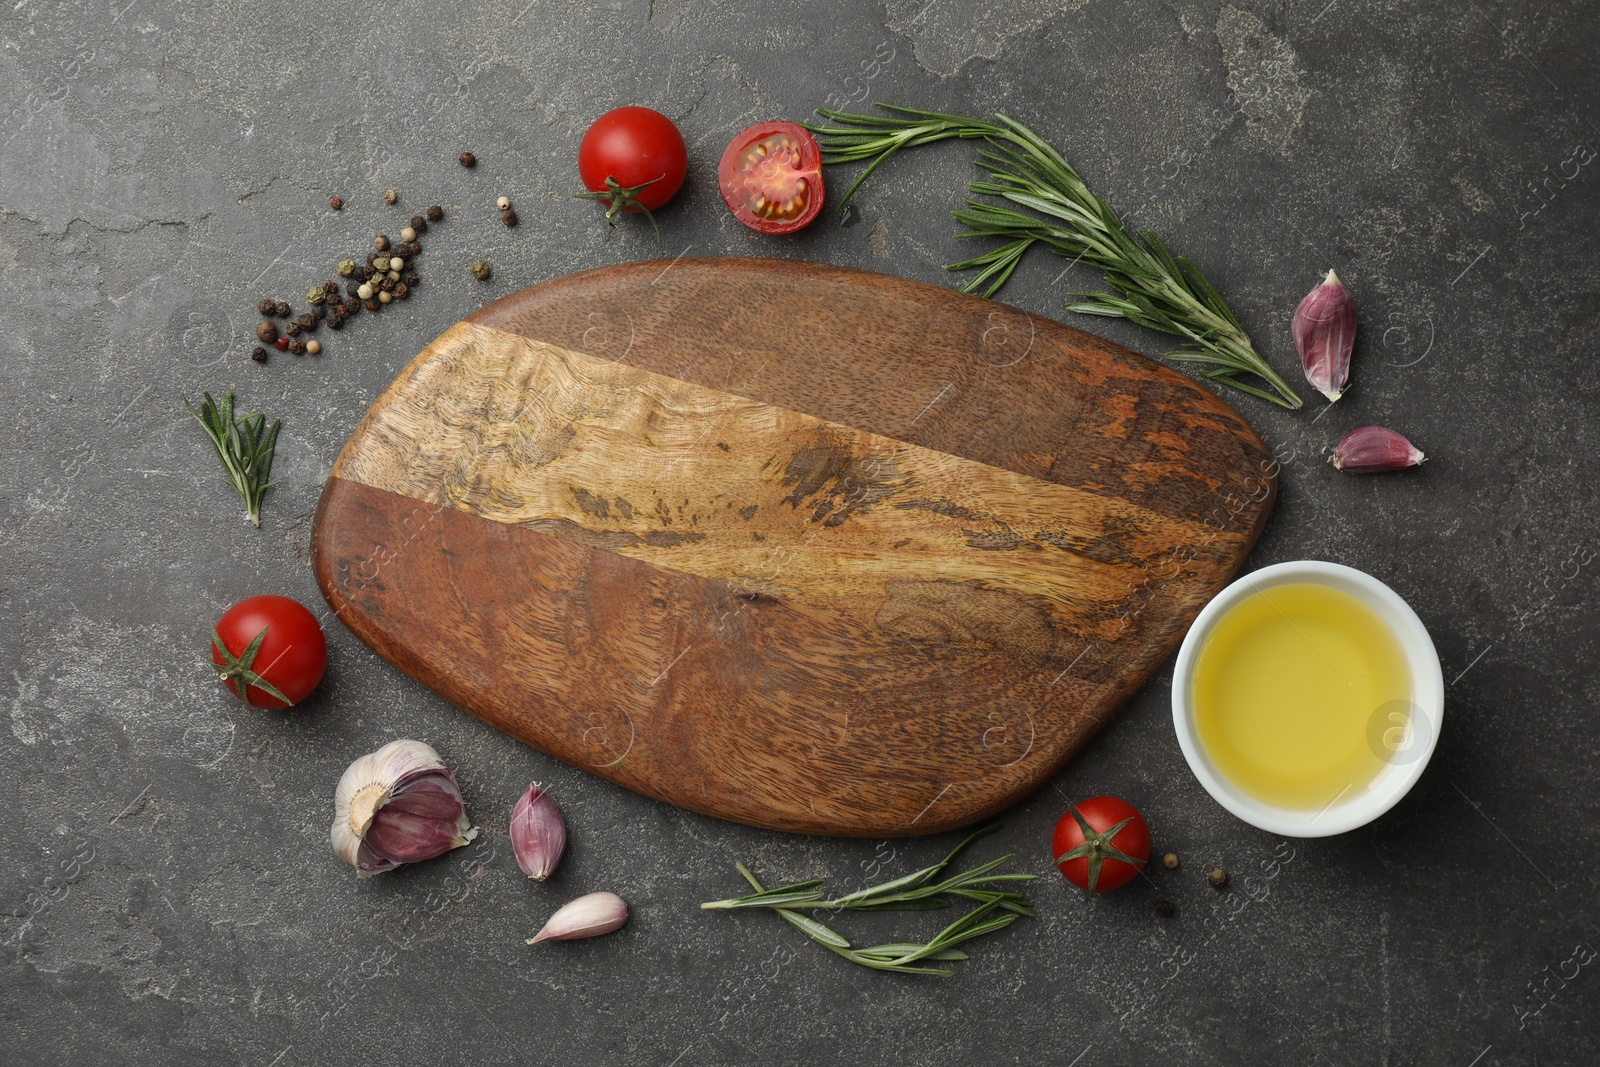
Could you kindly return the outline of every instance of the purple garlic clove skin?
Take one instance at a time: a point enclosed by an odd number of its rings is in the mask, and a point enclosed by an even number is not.
[[[609,933],[625,925],[629,917],[626,903],[618,895],[608,892],[596,892],[577,898],[558,910],[535,937],[526,941],[531,946],[548,940],[575,940]]]
[[[549,795],[542,790],[538,783],[533,783],[515,805],[510,822],[510,837],[518,867],[531,879],[542,882],[553,873],[561,860],[566,842],[566,827],[561,813]]]
[[[1354,299],[1331,269],[1324,282],[1305,296],[1293,314],[1292,333],[1307,381],[1331,401],[1339,400],[1349,380],[1351,355],[1357,328],[1357,315]]]
[[[1400,433],[1380,426],[1365,426],[1352,431],[1343,438],[1335,449],[1331,461],[1336,468],[1344,472],[1362,474],[1392,471],[1418,466],[1427,457]]]
[[[451,772],[429,745],[411,740],[398,740],[353,762],[341,778],[336,791],[331,840],[336,853],[365,877],[391,870],[404,863],[429,859],[470,842],[477,834],[465,814],[460,790]]]

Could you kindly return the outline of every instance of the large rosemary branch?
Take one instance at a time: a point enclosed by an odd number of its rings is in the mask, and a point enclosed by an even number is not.
[[[1303,401],[1254,349],[1242,325],[1198,267],[1186,258],[1173,256],[1152,230],[1131,235],[1108,203],[1092,192],[1062,155],[1031,129],[1001,114],[994,123],[950,114],[878,104],[909,118],[864,115],[821,108],[817,112],[834,124],[810,127],[818,135],[825,165],[872,160],[839,202],[842,209],[866,178],[901,149],[956,138],[984,140],[978,159],[990,180],[970,182],[968,205],[952,213],[966,229],[957,237],[998,237],[1003,243],[978,256],[947,266],[952,271],[977,270],[963,290],[991,296],[1009,279],[1029,247],[1041,242],[1055,254],[1099,268],[1112,292],[1077,293],[1067,309],[1085,314],[1126,318],[1142,326],[1185,338],[1186,345],[1165,354],[1169,360],[1206,365],[1205,377],[1286,407],[1299,409]],[[1268,389],[1243,380],[1247,375],[1262,380]]]
[[[281,419],[266,427],[264,414],[249,414],[236,419],[234,415],[234,394],[228,393],[219,406],[207,391],[198,412],[184,396],[184,404],[204,428],[231,484],[246,504],[248,521],[255,527],[260,527],[260,505],[265,492],[273,483],[269,480]]]
[[[762,908],[773,910],[812,940],[860,966],[897,972],[951,976],[952,969],[917,965],[925,961],[946,962],[968,959],[968,955],[954,947],[962,942],[1002,929],[1021,916],[1033,916],[1031,903],[1018,893],[981,887],[996,883],[1034,880],[1035,875],[1023,873],[996,874],[995,870],[1013,857],[1007,855],[938,881],[934,881],[967,846],[999,828],[994,824],[969,836],[936,864],[897,879],[828,900],[819,888],[822,878],[766,889],[742,862],[735,866],[757,892],[745,896],[701,904],[707,910]],[[832,928],[800,911],[838,911],[927,910],[949,907],[953,896],[974,901],[979,904],[925,942],[903,942],[858,948]]]

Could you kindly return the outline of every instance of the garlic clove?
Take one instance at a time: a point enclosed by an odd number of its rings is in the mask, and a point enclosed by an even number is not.
[[[1401,434],[1381,426],[1367,426],[1353,430],[1342,439],[1334,450],[1331,461],[1337,470],[1358,474],[1386,472],[1417,466],[1425,460],[1426,456]]]
[[[561,813],[550,796],[542,790],[538,783],[533,783],[514,806],[510,824],[510,838],[519,868],[531,879],[542,881],[549,877],[560,863],[566,843],[566,827]]]
[[[596,892],[575,899],[558,910],[535,937],[527,940],[527,944],[532,945],[549,940],[573,940],[597,936],[611,932],[625,925],[629,917],[626,903],[616,894],[608,892]]]
[[[1332,402],[1340,399],[1349,379],[1351,357],[1357,326],[1357,315],[1354,299],[1334,271],[1330,269],[1325,280],[1304,297],[1295,310],[1292,321],[1292,333],[1307,381]]]
[[[356,760],[344,771],[335,793],[335,816],[330,835],[334,851],[363,877],[393,869],[400,864],[430,858],[470,842],[477,835],[465,814],[458,785],[436,751],[424,743],[402,738]]]

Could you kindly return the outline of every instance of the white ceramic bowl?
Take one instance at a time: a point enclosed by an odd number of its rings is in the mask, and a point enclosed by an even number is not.
[[[1275,564],[1242,576],[1209,601],[1185,636],[1176,661],[1172,689],[1173,718],[1178,741],[1189,766],[1206,790],[1225,808],[1249,824],[1272,833],[1301,838],[1331,836],[1367,824],[1394,806],[1419,779],[1434,749],[1442,723],[1444,687],[1439,658],[1424,625],[1407,603],[1383,582],[1363,572],[1338,564],[1308,560]],[[1383,745],[1391,760],[1369,788],[1343,796],[1321,812],[1278,807],[1250,796],[1223,777],[1206,753],[1197,733],[1191,695],[1194,667],[1201,648],[1217,622],[1238,603],[1257,592],[1277,586],[1303,583],[1324,584],[1359,598],[1389,626],[1409,664],[1414,686],[1409,729],[1404,715],[1391,720],[1383,708],[1376,711],[1368,732],[1369,744]]]

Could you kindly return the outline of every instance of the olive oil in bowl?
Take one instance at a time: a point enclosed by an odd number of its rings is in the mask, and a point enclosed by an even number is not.
[[[1390,624],[1362,599],[1329,583],[1260,584],[1217,618],[1195,655],[1189,684],[1194,728],[1203,751],[1220,776],[1251,799],[1275,808],[1319,812],[1365,793],[1389,767],[1390,747],[1373,743],[1375,718],[1383,720],[1385,708],[1412,707],[1414,682],[1407,655]]]

